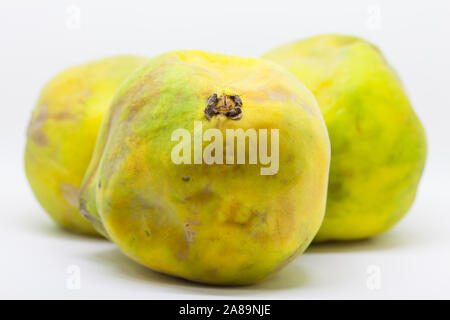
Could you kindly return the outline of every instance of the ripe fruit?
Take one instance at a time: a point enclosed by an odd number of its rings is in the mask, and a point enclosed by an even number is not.
[[[323,113],[330,137],[332,153],[326,215],[322,226],[315,240],[345,240],[371,237],[388,229],[400,220],[412,204],[425,163],[426,151],[426,140],[423,128],[412,108],[400,80],[395,72],[387,63],[379,49],[366,41],[355,37],[335,35],[323,35],[282,46],[268,53],[264,57],[285,66],[289,70],[313,92]]]
[[[27,178],[36,197],[42,206],[57,223],[70,230],[88,234],[97,234],[91,224],[81,216],[78,209],[78,202],[79,188],[93,151],[100,122],[111,101],[116,90],[126,77],[132,73],[146,59],[130,56],[106,58],[68,69],[56,76],[44,87],[32,115],[28,128],[25,155],[25,167]]]
[[[330,151],[326,129],[313,95],[292,75],[277,65],[261,59],[238,57],[194,51],[180,51],[164,54],[149,61],[122,86],[102,124],[96,149],[83,183],[80,206],[84,214],[94,221],[96,226],[121,248],[123,252],[136,261],[158,271],[199,282],[219,284],[245,284],[259,281],[279,269],[305,250],[319,228],[324,214]],[[232,140],[227,137],[227,130],[236,129],[237,142],[249,135],[244,152],[244,164],[238,164],[240,142],[236,143],[236,153],[230,152]],[[269,164],[261,162],[262,146],[271,149],[271,159],[278,162],[278,170],[267,172]],[[261,142],[265,135],[270,140],[256,148],[255,141]],[[251,165],[254,153],[259,157],[259,162]]]

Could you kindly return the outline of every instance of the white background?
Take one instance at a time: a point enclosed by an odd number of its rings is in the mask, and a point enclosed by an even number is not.
[[[193,298],[264,298],[277,299],[352,298],[450,298],[450,154],[449,150],[450,116],[450,2],[433,0],[423,1],[232,1],[121,1],[3,1],[0,6],[0,106],[1,110],[0,121],[0,298]],[[105,241],[73,235],[56,227],[35,200],[25,178],[22,159],[25,140],[25,129],[40,90],[47,80],[67,67],[94,59],[119,54],[134,54],[150,56],[176,49],[196,49],[240,55],[257,56],[278,45],[325,32],[351,34],[364,37],[378,45],[401,76],[415,108],[425,127],[429,143],[429,153],[426,170],[414,205],[409,213],[395,228],[375,239],[350,243],[315,245],[282,271],[258,285],[232,288],[198,285],[157,274],[136,264],[121,254],[114,245]],[[81,288],[74,291],[67,287],[68,269],[72,265],[79,266],[81,273]],[[78,9],[80,13],[78,26],[72,17]],[[379,287],[371,280],[379,274]]]

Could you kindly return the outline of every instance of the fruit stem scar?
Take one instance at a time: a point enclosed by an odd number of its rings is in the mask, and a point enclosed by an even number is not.
[[[213,116],[220,114],[225,116],[233,120],[239,120],[242,116],[242,109],[241,111],[242,102],[241,98],[237,95],[230,95],[222,94],[219,98],[216,92],[209,97],[207,101],[207,105],[204,111],[206,117],[209,121]]]

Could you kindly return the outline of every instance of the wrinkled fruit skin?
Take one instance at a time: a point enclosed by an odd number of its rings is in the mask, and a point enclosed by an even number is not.
[[[245,58],[194,51],[178,51],[164,54],[151,60],[123,85],[102,125],[95,152],[82,186],[81,207],[86,214],[97,220],[96,226],[118,245],[124,253],[136,261],[157,271],[198,282],[227,285],[248,284],[261,280],[282,267],[303,251],[313,239],[322,222],[325,206],[330,153],[328,135],[319,109],[312,94],[292,75],[281,67],[263,59]],[[225,138],[225,129],[279,129],[279,172],[275,175],[260,175],[260,164],[225,165],[221,164],[174,164],[171,160],[171,150],[179,142],[170,140],[172,133],[179,128],[188,129],[193,138],[194,121],[201,121],[204,130],[217,127]],[[214,115],[209,121],[204,113],[208,98],[214,93],[240,96],[243,102],[241,119],[233,120],[223,115]],[[209,143],[203,142],[203,149]]]
[[[79,197],[79,188],[93,152],[98,131],[102,118],[119,86],[145,59],[131,56],[119,56],[95,61],[68,69],[49,81],[42,91],[36,106],[33,111],[28,128],[25,155],[25,169],[28,180],[35,195],[40,204],[57,223],[66,228],[73,231],[86,234],[97,234],[91,223],[81,216],[78,209]]]
[[[370,237],[383,232],[399,221],[409,209],[414,199],[419,181],[424,167],[426,155],[426,139],[423,127],[413,110],[398,77],[393,69],[388,65],[381,52],[374,46],[366,41],[355,37],[335,35],[323,35],[286,45],[267,53],[264,57],[285,66],[289,70],[313,92],[322,111],[328,130],[331,142],[332,156],[326,215],[322,226],[315,241],[360,239]]]

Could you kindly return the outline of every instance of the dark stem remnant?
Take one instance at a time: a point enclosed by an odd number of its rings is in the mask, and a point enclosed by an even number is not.
[[[207,101],[207,105],[204,111],[206,117],[209,121],[215,115],[221,114],[233,120],[239,120],[242,116],[242,109],[241,111],[242,102],[241,98],[237,95],[228,95],[222,94],[219,98],[216,93],[209,97]]]

